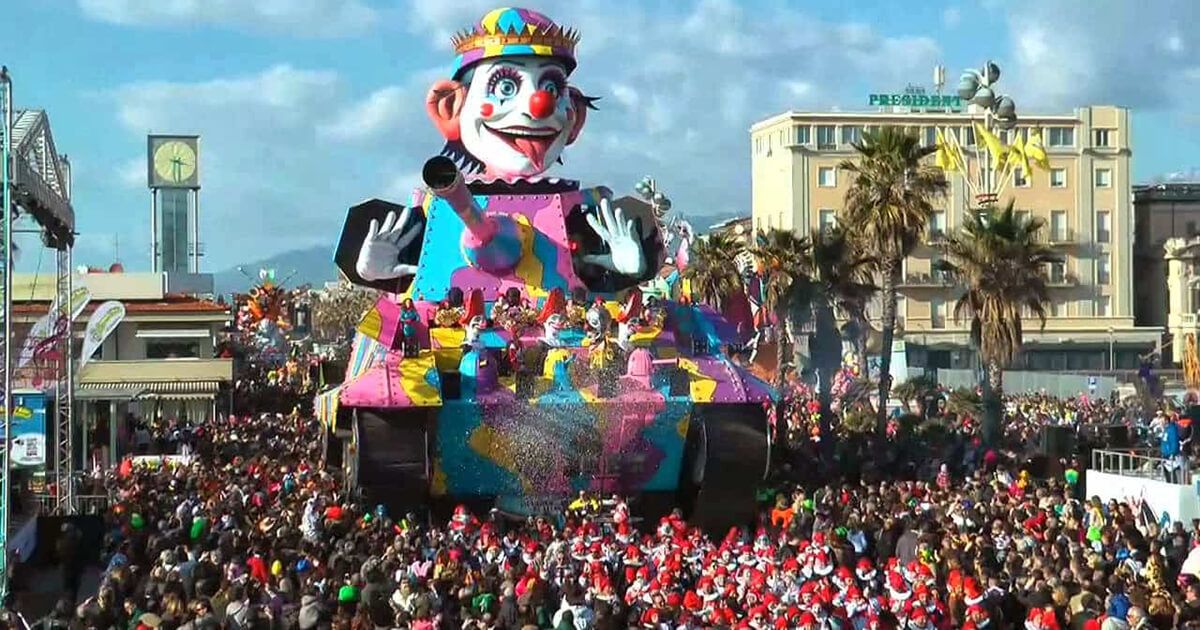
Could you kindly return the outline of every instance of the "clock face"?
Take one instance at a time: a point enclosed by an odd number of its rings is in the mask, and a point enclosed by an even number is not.
[[[153,166],[155,175],[165,184],[181,184],[190,180],[196,172],[197,164],[197,156],[193,147],[184,141],[176,140],[169,140],[160,144],[153,152]]]

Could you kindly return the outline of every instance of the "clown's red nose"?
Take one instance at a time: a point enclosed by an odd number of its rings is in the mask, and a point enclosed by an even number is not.
[[[531,116],[536,119],[544,119],[550,116],[554,112],[556,105],[556,101],[555,96],[548,91],[544,90],[537,90],[531,97],[529,107],[529,111]]]

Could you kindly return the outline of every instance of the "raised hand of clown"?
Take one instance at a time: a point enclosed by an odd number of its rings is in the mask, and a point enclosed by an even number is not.
[[[397,218],[396,212],[388,212],[381,225],[377,219],[371,221],[357,259],[355,269],[362,278],[369,281],[386,280],[415,274],[416,266],[397,262],[401,251],[419,235],[419,225],[408,225],[411,209],[405,208]]]
[[[610,254],[591,254],[584,256],[584,261],[602,266],[622,275],[636,277],[645,272],[646,264],[638,231],[633,221],[626,218],[622,209],[618,208],[614,211],[607,199],[601,199],[598,212],[586,216],[587,222],[598,235],[609,247]]]

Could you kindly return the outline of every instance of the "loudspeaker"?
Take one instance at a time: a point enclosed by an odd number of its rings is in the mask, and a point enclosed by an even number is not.
[[[681,473],[681,488],[695,488],[693,511],[689,520],[713,536],[723,534],[732,526],[752,526],[758,509],[753,488],[761,484],[768,471],[769,451],[765,410],[756,404],[702,405],[693,419],[694,429],[704,431],[697,439],[687,439],[688,447],[704,451],[686,455]]]
[[[1131,440],[1128,426],[1121,424],[1109,425],[1104,428],[1101,448],[1109,449],[1110,448],[1127,448],[1131,447]]]
[[[381,503],[388,507],[390,514],[402,514],[412,510],[420,510],[428,504],[429,472],[432,467],[429,457],[430,441],[436,437],[428,434],[426,428],[426,413],[422,410],[411,409],[398,412],[376,412],[361,410],[358,414],[359,447],[358,458],[358,482],[370,504]]]
[[[1055,458],[1070,457],[1074,449],[1074,436],[1070,427],[1058,426],[1043,426],[1040,454]]]

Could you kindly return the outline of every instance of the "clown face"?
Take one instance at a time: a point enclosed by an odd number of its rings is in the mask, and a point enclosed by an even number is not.
[[[570,139],[575,113],[567,87],[567,70],[561,62],[550,58],[527,56],[513,56],[478,63],[464,78],[466,97],[459,120],[459,135],[466,150],[486,165],[490,171],[506,176],[529,176],[539,174],[555,162]]]

